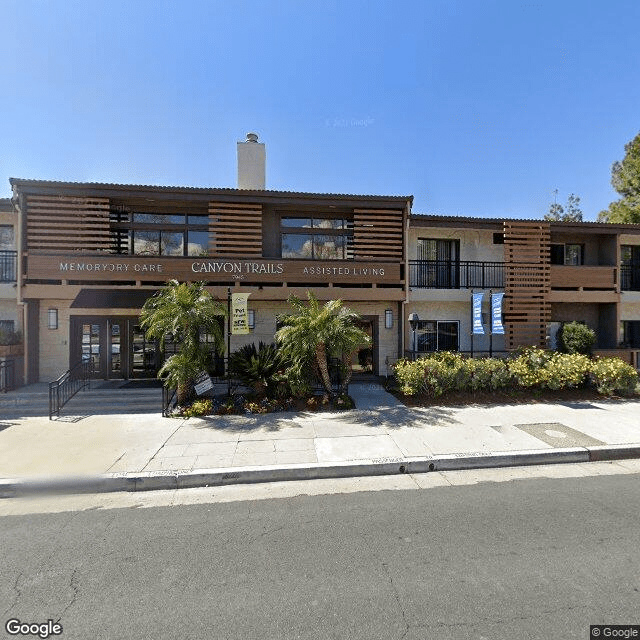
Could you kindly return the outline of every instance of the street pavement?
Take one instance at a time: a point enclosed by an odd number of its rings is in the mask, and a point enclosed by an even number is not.
[[[36,479],[53,485],[62,478],[75,480],[65,488],[72,492],[161,489],[282,480],[437,471],[452,469],[574,462],[640,457],[640,400],[609,400],[519,404],[415,408],[405,406],[375,382],[351,384],[350,391],[357,409],[339,412],[293,412],[258,415],[211,416],[200,418],[163,418],[159,412],[129,413],[123,401],[122,413],[73,413],[82,392],[68,403],[61,417],[50,421],[46,415],[20,416],[6,409],[25,390],[8,393],[0,402],[9,418],[0,414],[0,496],[10,497]]]
[[[227,497],[242,487],[247,493],[267,491],[273,484],[185,491],[107,494],[98,497],[119,503],[105,508],[91,496],[61,496],[49,500],[0,500],[0,509],[7,511],[20,502],[42,505],[18,515],[1,514],[0,610],[4,611],[3,624],[11,618],[27,622],[58,621],[64,628],[60,640],[154,639],[301,640],[331,639],[366,640],[487,640],[542,639],[587,640],[590,624],[638,624],[640,577],[640,496],[637,472],[587,477],[525,478],[511,481],[435,487],[425,490],[384,490],[374,487],[347,494],[305,495],[305,488],[284,499],[252,499],[211,502],[213,493]],[[198,496],[203,502],[140,508],[166,493]],[[565,472],[577,465],[547,465],[530,471]],[[412,479],[406,475],[373,479],[379,485]],[[67,501],[67,507],[55,513],[45,511],[51,503]],[[470,472],[423,474],[424,479]],[[90,498],[92,503],[79,508],[78,500]],[[127,509],[119,501],[131,500]]]

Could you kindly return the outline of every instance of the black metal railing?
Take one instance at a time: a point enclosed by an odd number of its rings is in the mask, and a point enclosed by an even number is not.
[[[411,260],[409,264],[409,279],[410,287],[419,288],[454,289],[467,288],[504,288],[504,262],[470,261],[436,260]]]
[[[14,360],[7,360],[3,361],[0,361],[0,392],[5,393],[14,389],[15,389],[15,364]]]
[[[16,282],[17,264],[17,251],[13,250],[0,250],[0,282]]]
[[[177,402],[177,387],[168,387],[164,384],[162,387],[162,416],[166,417],[170,415],[172,410],[176,406]]]
[[[90,387],[90,383],[93,373],[93,364],[92,360],[87,360],[79,363],[63,374],[56,380],[49,383],[49,419],[51,420],[54,415],[59,416],[61,408],[79,391],[86,387]]]
[[[636,264],[624,264],[620,266],[620,280],[621,290],[626,291],[640,291],[640,265]]]

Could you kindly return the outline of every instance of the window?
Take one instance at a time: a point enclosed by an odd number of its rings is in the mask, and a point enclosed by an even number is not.
[[[0,225],[0,250],[15,250],[15,240],[14,229],[12,225]]]
[[[576,266],[584,264],[584,245],[580,244],[551,244],[550,258],[551,264],[560,265],[572,265]]]
[[[504,244],[504,234],[503,232],[499,232],[497,233],[493,233],[493,244]]]
[[[640,265],[640,245],[621,245],[621,260],[623,265],[631,265],[636,266]]]
[[[353,259],[353,222],[345,218],[315,217],[300,217],[283,215],[281,219],[281,257],[292,259],[321,260],[346,260]]]
[[[147,256],[199,256],[206,255],[208,250],[208,214],[195,212],[175,214],[151,213],[130,211],[125,207],[118,207],[111,211],[110,217],[111,225],[112,249],[113,253]]]
[[[15,332],[15,320],[0,320],[0,334],[7,334]]]
[[[412,286],[431,288],[459,288],[459,240],[434,239],[418,238],[417,250],[416,281]]]
[[[459,321],[431,321],[419,320],[415,334],[415,351],[422,352],[447,351],[459,351]]]
[[[621,326],[622,342],[625,347],[630,348],[640,348],[640,321],[622,321]]]

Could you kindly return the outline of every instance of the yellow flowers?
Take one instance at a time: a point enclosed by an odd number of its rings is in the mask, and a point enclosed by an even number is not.
[[[505,360],[490,358],[468,359],[457,353],[443,352],[430,355],[412,362],[405,359],[398,360],[394,368],[396,378],[404,395],[414,395],[420,393],[435,396],[451,391],[489,391],[508,388],[530,388],[556,390],[579,387],[593,382],[600,394],[610,394],[614,392],[633,393],[638,383],[638,375],[634,368],[617,358],[599,358],[591,361],[586,355],[549,352],[533,347],[520,350],[518,357]]]

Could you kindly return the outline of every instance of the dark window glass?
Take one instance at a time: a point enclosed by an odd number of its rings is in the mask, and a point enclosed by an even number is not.
[[[161,255],[172,256],[182,256],[184,253],[184,232],[161,231],[161,241],[160,243]]]
[[[160,237],[160,231],[137,230],[133,232],[133,253],[136,255],[142,255],[155,256],[159,255]]]
[[[564,245],[560,244],[551,244],[550,249],[550,260],[551,264],[558,265],[564,265]]]
[[[353,222],[345,218],[321,217],[301,217],[284,215],[281,219],[281,254],[282,258],[316,260],[338,260],[353,259]]]
[[[15,240],[14,229],[12,225],[0,225],[0,250],[15,250]]]
[[[189,229],[187,233],[188,240],[187,255],[192,256],[203,256],[207,254],[208,248],[208,231],[200,230],[195,230]]]
[[[310,234],[287,234],[285,232],[282,236],[282,258],[313,259],[313,236]]]
[[[162,225],[175,224],[185,224],[185,216],[182,214],[175,215],[171,214],[151,213],[133,213],[133,223]]]
[[[209,218],[207,214],[191,214],[187,216],[187,223],[190,225],[207,227],[208,225]]]

